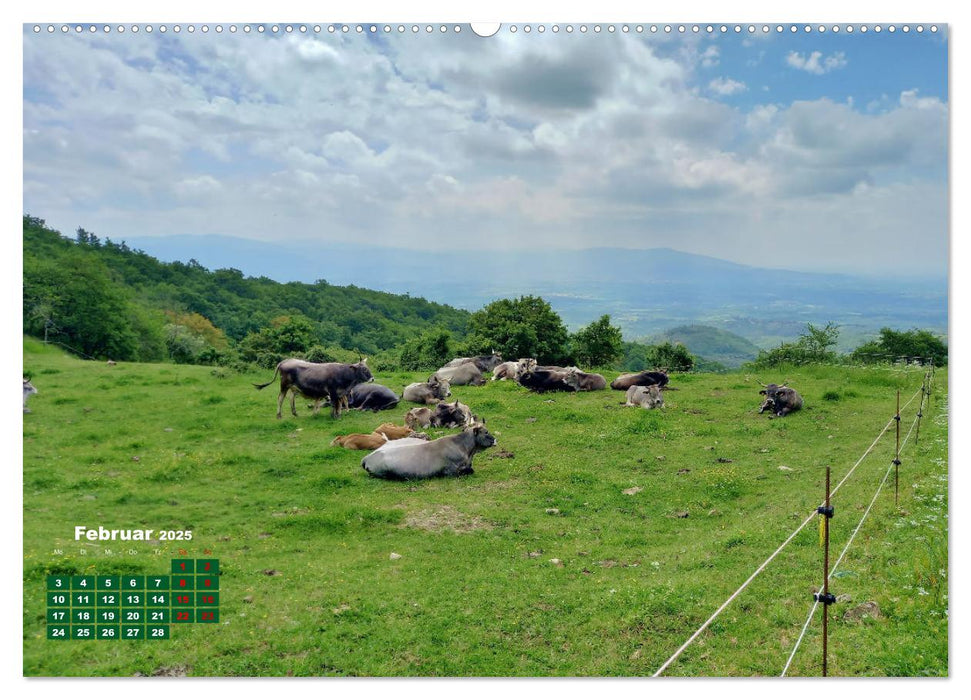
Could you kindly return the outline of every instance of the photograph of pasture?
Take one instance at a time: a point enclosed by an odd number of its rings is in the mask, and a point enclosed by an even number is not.
[[[948,677],[949,670],[948,451],[948,26],[943,24],[791,25],[505,24],[477,33],[469,24],[44,24],[23,26],[23,675],[30,677]]]

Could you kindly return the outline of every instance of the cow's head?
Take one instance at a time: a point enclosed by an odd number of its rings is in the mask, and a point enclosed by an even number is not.
[[[38,393],[38,390],[32,385],[30,377],[23,377],[23,390],[24,396],[26,396]]]
[[[372,374],[366,363],[368,358],[362,357],[360,361],[350,366],[355,370],[359,382],[373,382],[374,379]]]
[[[436,374],[433,374],[428,380],[427,384],[429,388],[433,393],[436,398],[443,399],[451,395],[450,388],[450,384],[447,379],[440,377]]]
[[[487,430],[484,420],[480,420],[475,423],[465,428],[465,431],[472,433],[477,447],[482,449],[486,449],[497,444],[496,438]]]

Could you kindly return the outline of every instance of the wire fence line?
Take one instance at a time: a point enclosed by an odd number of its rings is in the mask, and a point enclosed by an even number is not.
[[[830,577],[834,574],[839,566],[853,541],[864,523],[887,481],[894,466],[894,462],[891,462],[869,504],[853,532],[851,534],[836,562],[830,571]],[[818,598],[812,605],[804,625],[780,676],[785,677],[802,642],[817,608],[819,604]],[[900,447],[901,451],[906,444],[918,421],[918,417],[915,416],[910,428]]]
[[[651,677],[659,677],[709,626],[786,547],[813,519],[818,513],[814,510],[786,539],[745,581],[742,585],[723,602],[715,611],[654,673]],[[836,488],[831,491],[831,496],[843,485],[856,469],[870,453],[896,419],[891,418],[864,453],[839,483]],[[923,383],[920,388],[899,410],[906,408],[917,396],[926,390]]]

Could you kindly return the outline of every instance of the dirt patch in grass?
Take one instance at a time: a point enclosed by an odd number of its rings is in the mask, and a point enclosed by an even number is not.
[[[432,510],[424,510],[408,515],[401,526],[436,532],[446,530],[458,533],[466,533],[481,530],[491,530],[494,525],[477,516],[470,516],[460,512],[453,507],[448,505]]]

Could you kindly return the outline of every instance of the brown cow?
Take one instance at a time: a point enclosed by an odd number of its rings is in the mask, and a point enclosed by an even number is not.
[[[384,423],[374,430],[374,432],[386,435],[389,440],[395,440],[408,437],[413,437],[417,434],[409,427],[405,426],[398,426],[392,423]]]
[[[610,384],[612,389],[625,391],[632,386],[650,386],[655,385],[663,388],[668,384],[669,378],[667,372],[663,370],[657,370],[651,371],[645,370],[637,373],[621,375]]]
[[[436,427],[450,428],[471,425],[473,421],[473,417],[468,406],[455,401],[454,403],[439,402],[434,410],[426,407],[411,409],[405,416],[406,425],[415,429],[419,428]]]
[[[370,434],[364,434],[358,433],[341,436],[337,436],[331,443],[332,446],[338,445],[346,449],[359,450],[365,449],[370,450],[376,449],[388,441],[388,437],[382,433],[374,432]]]

